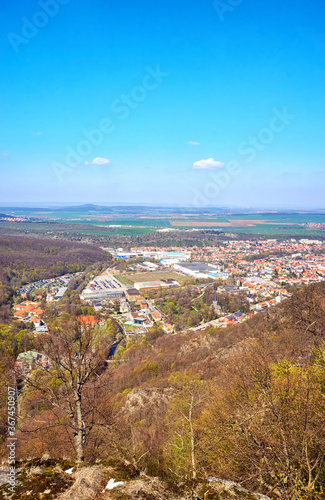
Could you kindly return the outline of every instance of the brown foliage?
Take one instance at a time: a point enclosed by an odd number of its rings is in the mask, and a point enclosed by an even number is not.
[[[131,462],[139,469],[174,479],[176,474],[195,474],[198,478],[210,475],[230,478],[251,489],[259,489],[274,499],[297,500],[321,500],[325,483],[323,458],[325,454],[325,358],[324,349],[325,283],[308,287],[280,305],[254,317],[242,325],[200,332],[140,339],[126,345],[119,357],[100,378],[100,411],[95,415],[100,424],[92,434],[88,452],[92,459],[111,456]],[[186,384],[175,390],[175,380],[184,380],[189,371],[198,388],[195,395],[199,403],[190,415],[191,391],[186,392]],[[201,383],[204,388],[204,405],[200,401]],[[179,453],[170,453],[172,446],[180,448]],[[172,439],[178,432],[180,441]]]

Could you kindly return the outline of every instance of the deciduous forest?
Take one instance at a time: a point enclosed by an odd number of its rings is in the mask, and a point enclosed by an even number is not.
[[[18,452],[21,459],[48,453],[54,458],[67,457],[81,461],[111,460],[132,464],[134,470],[177,483],[215,476],[233,480],[252,490],[263,492],[273,499],[320,500],[324,498],[325,396],[325,283],[318,283],[296,292],[290,299],[242,324],[222,329],[209,328],[206,332],[165,335],[160,328],[154,327],[146,337],[121,341],[113,357],[109,355],[111,342],[119,338],[118,329],[109,322],[91,329],[74,326],[73,314],[53,317],[50,323],[50,336],[39,337],[36,341],[24,338],[24,334],[4,327],[1,331],[2,377],[6,377],[14,359],[13,353],[24,342],[31,342],[35,349],[43,352],[50,363],[44,373],[44,358],[22,393]]]
[[[0,320],[8,320],[11,300],[15,291],[21,286],[31,282],[80,271],[84,271],[88,266],[97,263],[105,263],[109,265],[112,259],[111,255],[95,246],[61,240],[35,238],[31,238],[15,236],[4,236],[0,235]]]

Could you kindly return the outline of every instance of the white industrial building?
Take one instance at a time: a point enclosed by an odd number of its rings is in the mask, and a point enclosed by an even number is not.
[[[105,274],[97,277],[92,280],[83,291],[80,297],[83,300],[89,300],[94,301],[99,300],[119,298],[123,297],[127,286],[122,285],[114,276],[110,274]]]
[[[174,264],[174,269],[182,273],[198,279],[201,278],[209,278],[212,272],[212,267],[204,263],[198,262],[192,262],[188,263],[182,263]]]

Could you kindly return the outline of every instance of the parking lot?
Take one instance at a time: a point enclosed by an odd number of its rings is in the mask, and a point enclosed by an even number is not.
[[[111,275],[106,275],[104,276],[99,276],[89,283],[89,288],[93,291],[117,290],[126,288],[113,276]]]
[[[48,290],[53,287],[64,287],[68,285],[71,280],[76,278],[82,274],[81,272],[72,274],[68,274],[63,276],[50,279],[46,279],[31,283],[20,288],[17,292],[19,295],[23,293],[30,293],[36,290],[43,290],[47,289]]]

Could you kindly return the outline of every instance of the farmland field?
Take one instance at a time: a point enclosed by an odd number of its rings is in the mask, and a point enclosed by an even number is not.
[[[34,234],[65,238],[71,236],[76,237],[91,238],[106,237],[111,240],[115,236],[121,236],[127,238],[155,235],[159,238],[161,231],[168,233],[173,231],[181,237],[196,230],[206,232],[218,231],[225,234],[230,228],[233,233],[241,233],[254,234],[263,236],[268,235],[283,237],[287,235],[313,238],[318,234],[321,238],[325,233],[325,210],[311,213],[301,212],[270,211],[266,212],[253,210],[236,210],[212,208],[203,209],[172,207],[161,208],[149,207],[109,207],[90,205],[79,207],[45,208],[0,208],[0,213],[7,214],[9,218],[0,220],[0,232],[10,234]],[[23,217],[19,222],[11,221],[9,217]]]
[[[181,227],[242,227],[254,227],[257,225],[276,225],[274,224],[283,225],[293,225],[289,222],[282,222],[259,220],[250,220],[242,219],[238,220],[232,219],[227,222],[211,221],[205,221],[201,222],[195,221],[178,221],[180,220],[170,221],[172,226]]]

